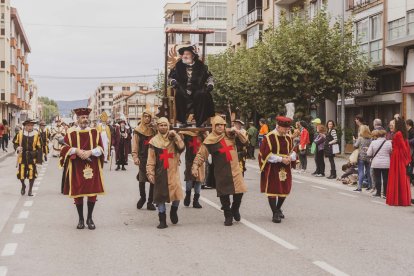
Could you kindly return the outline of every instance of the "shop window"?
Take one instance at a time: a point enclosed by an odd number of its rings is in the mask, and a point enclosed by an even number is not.
[[[381,86],[381,92],[391,92],[400,91],[401,89],[401,73],[399,72],[397,73],[389,74],[381,76],[380,80]]]

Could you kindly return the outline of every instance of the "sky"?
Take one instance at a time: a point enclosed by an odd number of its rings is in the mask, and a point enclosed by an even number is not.
[[[16,0],[11,0],[11,5],[17,9],[31,47],[31,53],[28,59],[30,66],[29,73],[37,83],[40,96],[46,96],[56,100],[75,100],[88,98],[102,82],[146,82],[153,83],[156,77],[115,79],[95,79],[83,80],[42,78],[41,76],[74,77],[103,77],[156,75],[158,70],[162,70],[164,57],[163,8],[166,3],[172,1],[160,0]],[[187,2],[180,0],[175,0],[172,2]]]

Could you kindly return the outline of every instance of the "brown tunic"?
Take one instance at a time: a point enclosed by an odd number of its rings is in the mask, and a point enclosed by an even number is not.
[[[214,166],[214,175],[216,184],[217,196],[230,195],[247,192],[247,187],[244,182],[243,176],[239,164],[238,155],[236,149],[235,135],[226,134],[218,143],[212,144],[207,144],[203,143],[196,156],[193,163],[193,169],[197,169],[204,164],[210,154],[212,155],[212,159]],[[243,135],[238,136],[243,142],[247,142],[243,139],[248,139]]]
[[[154,135],[154,132],[152,135],[148,136],[143,134],[136,128],[134,131],[134,133],[132,141],[132,156],[134,160],[134,162],[139,159],[139,170],[138,177],[137,177],[139,182],[148,182],[147,175],[146,166],[148,157],[149,143],[149,142]]]
[[[148,158],[146,166],[147,176],[153,176],[155,180],[154,187],[154,203],[158,204],[183,199],[183,193],[181,185],[179,173],[180,155],[185,148],[184,143],[179,136],[175,141],[171,143],[164,149],[150,145],[148,153]]]
[[[186,147],[185,158],[185,162],[184,181],[191,181],[204,182],[205,178],[205,164],[199,167],[198,172],[198,176],[197,178],[193,176],[191,171],[194,159],[203,142],[204,138],[204,137],[200,134],[196,136],[185,135],[184,133],[183,138]]]

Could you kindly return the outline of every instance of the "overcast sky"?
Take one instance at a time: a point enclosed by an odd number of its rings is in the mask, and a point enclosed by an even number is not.
[[[169,1],[163,0],[11,0],[12,5],[17,9],[29,40],[32,52],[29,56],[30,71],[31,75],[76,77],[153,75],[163,68],[163,46],[164,42],[163,29],[163,6]],[[38,85],[40,95],[50,97],[56,100],[67,100],[86,99],[102,81],[146,81],[152,84],[154,78],[101,80],[66,80],[46,79],[33,77]],[[145,28],[105,28],[108,26],[132,26]],[[85,26],[87,27],[64,27],[55,25]],[[180,0],[174,0],[174,2],[187,2]],[[98,28],[94,26],[100,26],[104,28]]]

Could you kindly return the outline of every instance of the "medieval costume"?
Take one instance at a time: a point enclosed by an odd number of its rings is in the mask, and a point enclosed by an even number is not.
[[[386,195],[386,204],[393,206],[411,206],[411,199],[410,178],[407,172],[407,167],[411,161],[410,148],[407,140],[405,139],[400,131],[395,133],[395,134],[392,140],[392,150]]]
[[[50,133],[46,126],[45,122],[41,121],[39,125],[40,125],[39,133],[40,137],[40,141],[42,152],[42,160],[48,161],[47,160],[47,156],[49,152],[49,145]]]
[[[78,127],[73,131],[67,134],[64,139],[64,145],[62,148],[60,158],[60,166],[63,166],[67,161],[67,169],[64,178],[64,194],[74,199],[77,209],[79,217],[78,229],[82,229],[86,226],[84,224],[83,207],[83,197],[88,197],[87,204],[88,208],[87,225],[90,230],[95,230],[95,225],[92,219],[92,215],[97,196],[104,194],[103,173],[103,164],[104,160],[102,140],[97,130],[87,127],[87,124],[80,123]],[[80,108],[74,110],[79,120],[88,115],[92,109],[86,108]],[[90,156],[87,158],[81,157],[86,154]]]
[[[186,64],[182,59],[179,60],[169,74],[169,84],[176,89],[175,101],[176,105],[177,120],[182,124],[186,124],[189,114],[194,114],[197,126],[201,126],[206,120],[215,115],[213,99],[211,93],[214,87],[214,80],[206,65],[201,61],[199,59],[194,47],[192,46],[182,48],[178,51],[181,56],[187,51],[191,52],[193,56],[193,60]]]
[[[261,172],[261,192],[266,194],[268,198],[269,204],[273,213],[272,221],[275,223],[280,223],[282,218],[284,218],[281,208],[286,198],[290,194],[292,183],[292,176],[291,171],[292,163],[296,161],[296,154],[293,150],[293,141],[287,130],[285,135],[278,131],[279,128],[289,129],[292,121],[290,118],[280,116],[276,118],[277,122],[277,129],[267,134],[264,138],[260,147],[259,158],[259,164]]]
[[[238,157],[240,167],[242,171],[243,177],[246,170],[247,149],[248,143],[249,145],[248,137],[247,133],[245,129],[240,128],[240,136],[244,136],[244,138],[240,140],[239,136],[236,136],[236,146]],[[240,125],[240,127],[244,125],[244,122],[240,120],[235,120],[234,123]]]
[[[27,120],[23,123],[24,129],[19,131],[16,135],[13,141],[14,147],[18,154],[17,165],[18,163],[17,177],[21,182],[22,186],[21,191],[21,195],[24,195],[26,191],[25,179],[29,179],[29,189],[28,196],[33,196],[32,191],[33,186],[34,182],[37,177],[37,169],[36,164],[42,164],[42,153],[41,148],[40,137],[38,131],[34,130],[29,131],[25,129],[26,125],[31,124],[33,125],[35,122],[31,120]]]
[[[107,123],[108,119],[108,117],[104,111],[100,116],[101,122],[97,127],[98,132],[100,133],[103,145],[104,153],[104,157],[105,163],[110,160],[111,150],[112,143],[111,142],[111,130]]]
[[[142,208],[146,201],[146,196],[145,183],[148,182],[146,168],[148,156],[149,144],[150,141],[155,134],[154,130],[151,126],[152,113],[148,111],[144,111],[142,115],[141,121],[139,125],[135,128],[133,136],[132,147],[132,156],[135,164],[139,166],[139,171],[137,177],[139,184],[140,198],[137,204],[137,208],[140,209]],[[147,206],[147,210],[155,210],[155,206],[153,204],[153,197],[154,185],[150,184],[149,189],[149,194]],[[146,117],[149,116],[149,122],[145,121],[144,117]]]
[[[191,191],[194,187],[194,191],[193,206],[195,208],[202,208],[199,202],[200,194],[201,190],[201,186],[205,179],[205,166],[203,165],[198,168],[198,176],[194,177],[192,174],[192,165],[195,157],[205,137],[203,133],[198,131],[181,131],[180,134],[182,137],[185,144],[186,149],[185,156],[185,163],[184,180],[186,183],[186,195],[184,201],[184,205],[188,207],[191,201]]]
[[[51,135],[53,148],[52,155],[54,157],[56,157],[60,155],[60,153],[62,146],[59,142],[59,140],[63,139],[66,133],[66,131],[65,127],[61,124],[61,120],[59,118],[56,120],[56,124],[51,130]]]
[[[116,155],[116,164],[117,166],[116,171],[120,170],[120,166],[122,166],[122,170],[126,170],[124,165],[128,165],[128,157],[129,153],[131,136],[130,132],[126,127],[125,121],[121,120],[115,130],[115,134],[112,140],[113,141],[112,145],[114,146]]]
[[[157,205],[159,213],[159,221],[160,223],[157,228],[162,229],[168,227],[166,223],[166,202],[172,202],[170,213],[171,222],[174,224],[178,223],[178,217],[177,212],[180,201],[183,197],[179,173],[180,154],[184,151],[185,146],[180,136],[175,131],[167,132],[163,134],[159,131],[151,140],[148,155],[148,159],[146,167],[147,171],[147,177],[154,186],[154,201]],[[158,126],[166,124],[169,128],[169,120],[163,117],[157,121]]]
[[[241,218],[239,210],[243,194],[247,191],[239,164],[238,156],[236,150],[236,137],[240,138],[243,143],[247,138],[236,129],[220,131],[216,129],[220,124],[225,128],[226,122],[221,116],[215,116],[212,121],[213,127],[212,133],[209,134],[203,142],[193,162],[192,171],[193,175],[197,177],[199,168],[203,166],[209,155],[211,154],[214,167],[214,175],[217,194],[220,199],[225,219],[224,226],[232,226],[233,218],[239,222]],[[230,203],[230,195],[233,195],[233,204]]]
[[[61,194],[64,194],[65,176],[66,177],[68,165],[69,163],[69,158],[63,162],[63,165],[61,165],[62,169],[63,169],[61,181]],[[69,134],[74,131],[76,131],[77,127],[75,124],[74,125],[69,128],[68,128],[66,133]]]

